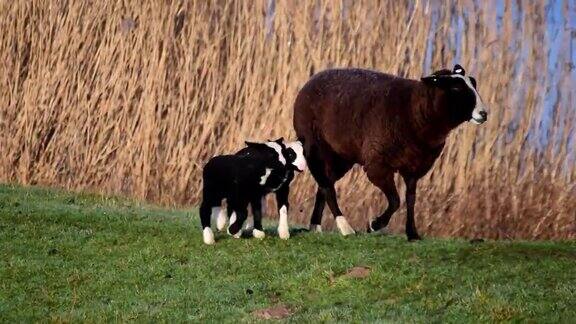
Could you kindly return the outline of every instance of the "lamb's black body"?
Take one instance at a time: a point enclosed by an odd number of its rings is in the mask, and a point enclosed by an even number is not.
[[[289,187],[295,175],[295,168],[289,163],[287,168],[273,170],[268,178],[267,185],[271,190],[263,193],[262,198],[267,194],[271,192],[275,193],[278,211],[284,206],[288,209],[289,205],[288,197],[289,195]],[[254,228],[262,231],[261,216],[261,199],[256,204],[252,203],[250,204],[254,218]],[[265,158],[262,152],[251,147],[246,147],[237,152],[236,155],[246,157],[251,157],[259,159]],[[290,159],[290,156],[285,158]]]
[[[226,155],[214,157],[205,165],[203,175],[203,199],[200,209],[200,214],[203,231],[203,236],[205,244],[214,244],[214,239],[210,224],[213,215],[218,214],[217,228],[223,230],[227,220],[221,209],[222,200],[226,199],[230,224],[227,230],[229,234],[239,237],[240,230],[247,217],[247,206],[251,205],[254,218],[254,236],[260,238],[264,237],[262,226],[262,200],[265,195],[271,192],[278,191],[277,197],[280,217],[279,228],[279,236],[286,240],[289,236],[287,216],[289,185],[294,176],[294,171],[302,171],[305,167],[302,143],[296,142],[284,143],[282,137],[279,140],[262,143],[246,142],[247,147],[232,155]]]
[[[251,156],[224,155],[212,158],[204,168],[203,179],[204,183],[203,190],[203,200],[200,209],[202,228],[210,227],[211,217],[211,208],[220,206],[223,199],[227,200],[228,209],[237,212],[237,221],[230,225],[229,232],[234,235],[239,231],[247,216],[247,204],[259,205],[263,196],[281,185],[281,178],[277,175],[284,173],[285,166],[270,160],[259,157]],[[271,174],[263,185],[259,183],[265,174],[267,168],[272,170]]]

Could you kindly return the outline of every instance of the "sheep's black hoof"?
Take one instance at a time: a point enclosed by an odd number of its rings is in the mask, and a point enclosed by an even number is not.
[[[367,233],[370,233],[377,232],[381,229],[380,228],[376,226],[376,227],[374,226],[373,221],[369,221],[367,225]]]
[[[374,230],[372,228],[370,220],[367,225],[367,233],[372,233]]]
[[[414,242],[422,240],[422,238],[418,235],[412,235],[408,236],[408,241],[410,242]]]

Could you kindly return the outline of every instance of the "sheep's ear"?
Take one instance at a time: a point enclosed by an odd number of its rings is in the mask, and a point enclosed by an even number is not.
[[[450,88],[453,84],[453,78],[448,75],[431,75],[426,77],[422,77],[421,80],[424,84],[435,87],[439,88],[446,89]]]
[[[463,76],[465,75],[465,71],[463,67],[461,65],[457,64],[454,67],[452,72],[455,74],[458,74]]]
[[[430,85],[437,85],[439,80],[439,77],[436,75],[429,75],[431,76],[422,77],[421,80],[424,83]]]
[[[281,137],[277,139],[273,142],[279,143],[279,144],[284,142],[284,138],[282,137]]]

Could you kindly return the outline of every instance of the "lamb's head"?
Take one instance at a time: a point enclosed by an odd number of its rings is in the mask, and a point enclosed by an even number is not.
[[[307,164],[303,152],[303,144],[299,141],[289,142],[285,143],[283,137],[275,140],[269,140],[263,143],[258,143],[246,141],[246,145],[254,150],[264,158],[267,167],[276,169],[279,168],[301,172],[305,170]]]
[[[302,142],[298,141],[294,141],[286,143],[286,148],[284,152],[284,156],[286,157],[287,162],[294,170],[299,172],[303,172],[306,167],[306,161],[304,155]]]
[[[477,124],[483,124],[487,119],[488,112],[476,88],[476,81],[473,77],[465,75],[465,70],[460,65],[456,64],[452,71],[446,69],[435,72],[429,76],[420,79],[425,84],[432,87],[437,87],[445,92],[448,103],[448,109],[450,109],[450,116],[453,117],[455,123],[459,123],[467,121]]]
[[[245,145],[253,151],[247,154],[253,153],[252,154],[256,153],[263,161],[266,168],[275,169],[285,169],[287,164],[286,158],[283,152],[286,150],[286,146],[283,142],[283,138],[274,141],[270,140],[263,143],[259,143],[255,142],[245,141]]]
[[[279,155],[283,157],[285,162],[286,168],[290,170],[301,172],[306,168],[306,161],[304,157],[303,150],[303,146],[300,141],[284,142],[284,138],[282,137],[275,140],[270,140],[266,143],[271,147],[275,148]]]

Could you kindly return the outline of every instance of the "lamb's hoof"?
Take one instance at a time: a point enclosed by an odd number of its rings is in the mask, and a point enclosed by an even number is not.
[[[278,234],[281,239],[286,240],[290,238],[290,233],[288,228],[280,228],[279,226],[278,230]]]
[[[203,240],[205,244],[209,245],[213,245],[215,242],[214,235],[210,227],[206,227],[203,231]]]
[[[234,238],[241,238],[242,232],[241,228],[239,231],[234,234],[233,235],[230,231],[230,226],[227,231],[228,234]]]
[[[350,235],[355,234],[355,231],[354,230],[349,224],[346,220],[344,216],[337,216],[336,219],[336,223],[338,228],[343,236],[346,236]]]
[[[222,231],[226,228],[227,222],[226,210],[225,209],[221,209],[218,215],[216,220],[216,224],[217,230],[221,232]]]
[[[371,221],[368,223],[367,232],[373,235],[389,235],[390,233],[387,227],[385,227],[378,229],[374,229],[373,222]]]
[[[252,233],[253,237],[258,238],[256,239],[261,239],[265,238],[265,232],[257,229],[253,229]]]
[[[322,233],[322,228],[320,224],[310,224],[309,229],[310,232],[321,233]]]

